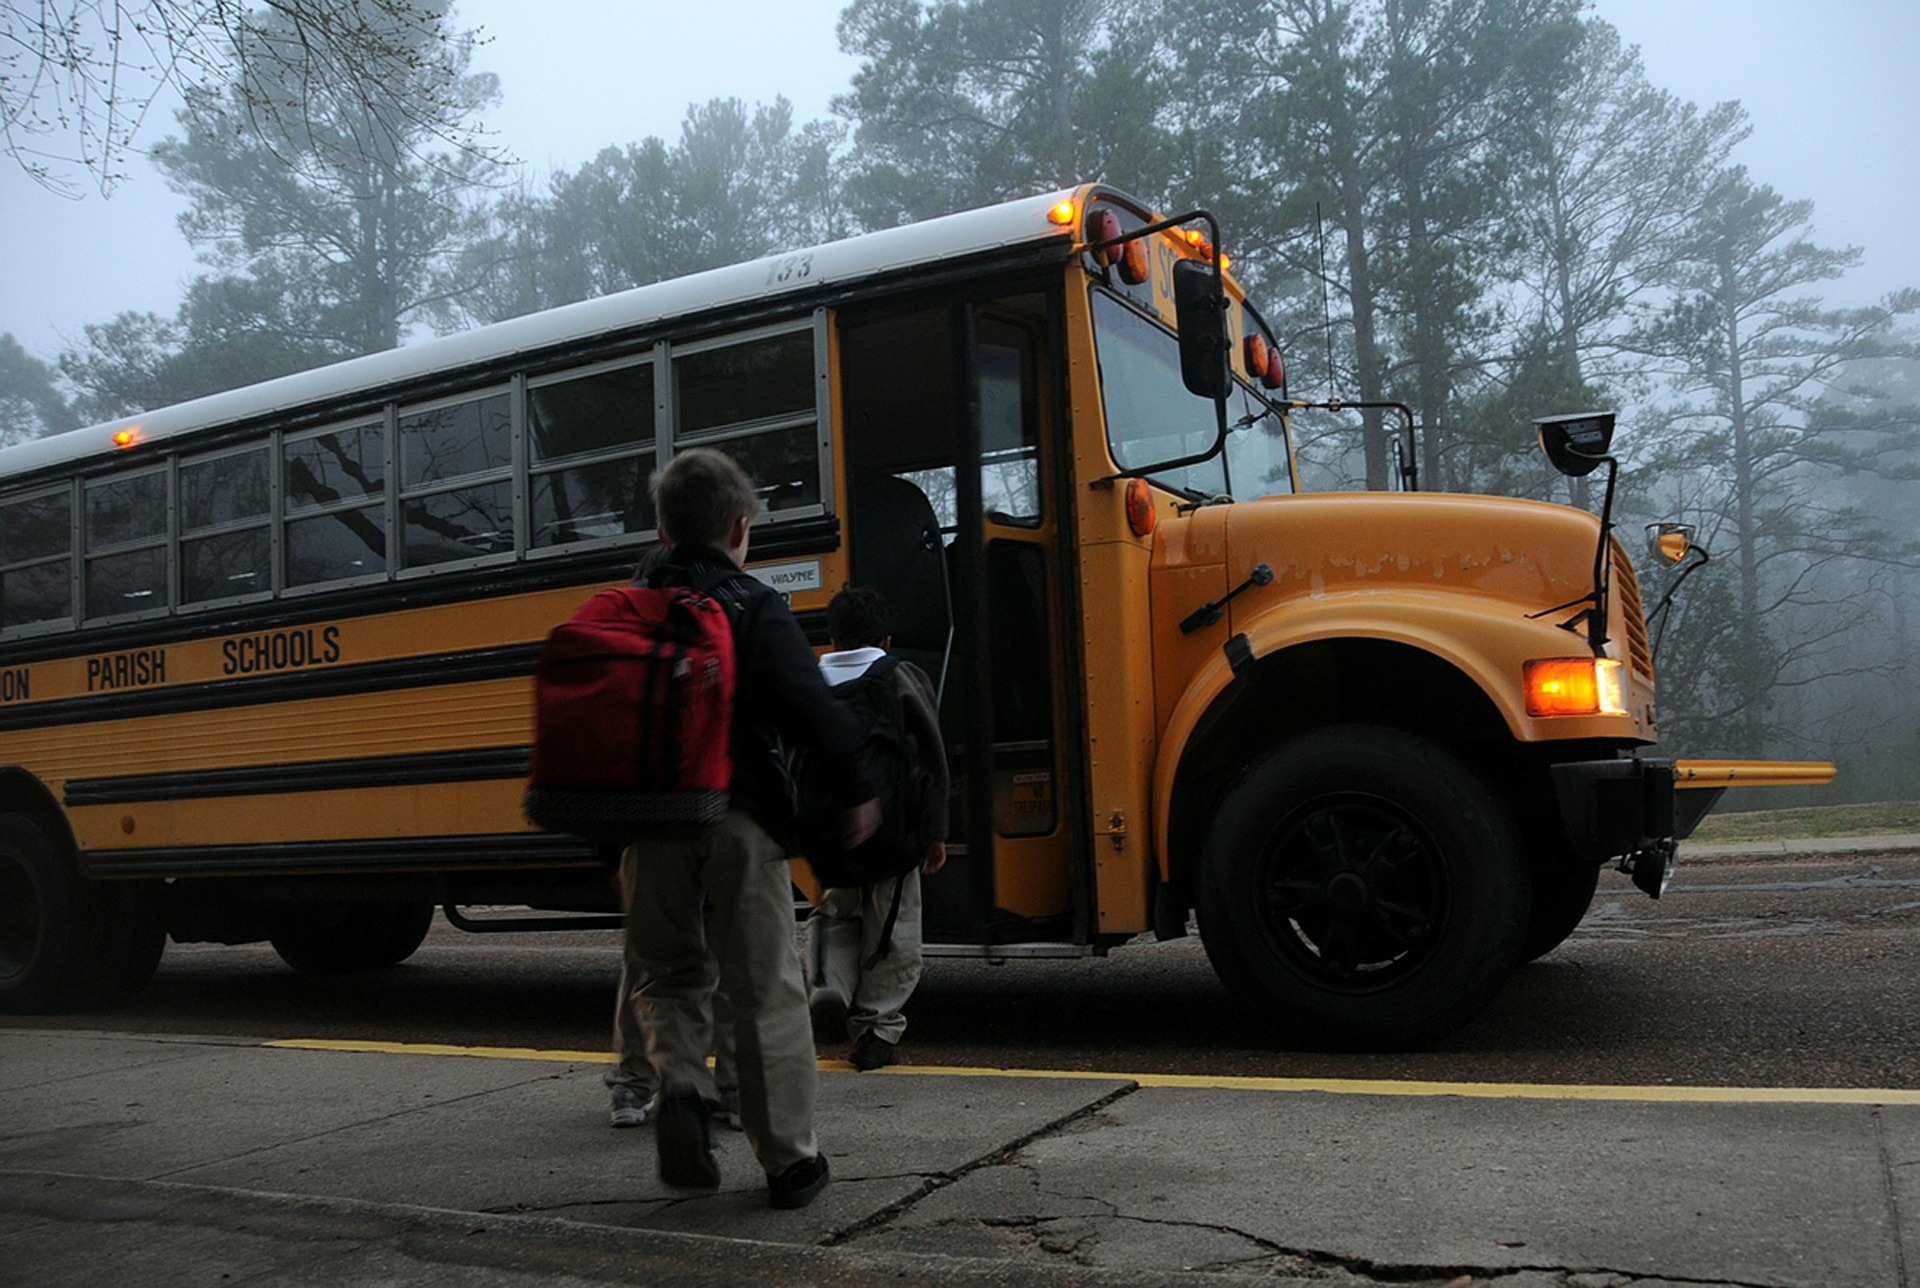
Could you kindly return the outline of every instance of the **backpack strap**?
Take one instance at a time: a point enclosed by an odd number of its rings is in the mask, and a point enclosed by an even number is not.
[[[899,915],[906,872],[893,878],[895,886],[890,905],[875,951],[863,966],[862,970],[871,970],[881,963],[891,950],[893,933]]]
[[[707,567],[696,569],[670,563],[662,558],[636,577],[635,584],[659,589],[674,586],[681,586],[714,599],[722,605],[735,629],[739,627],[746,610],[746,599],[739,589],[740,580],[751,576],[743,570],[730,568],[723,569]]]

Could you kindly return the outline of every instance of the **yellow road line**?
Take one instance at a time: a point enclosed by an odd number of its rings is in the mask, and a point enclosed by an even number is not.
[[[1856,1088],[1496,1083],[1166,1074],[904,1065],[877,1071],[890,1076],[986,1077],[1131,1082],[1143,1087],[1414,1097],[1443,1097],[1670,1103],[1920,1105],[1920,1090]],[[266,1046],[286,1049],[465,1057],[569,1063],[601,1063],[610,1059],[606,1051],[575,1051],[367,1041],[290,1039],[265,1042]],[[826,1071],[851,1071],[845,1060],[820,1060],[819,1067]]]
[[[457,1056],[496,1059],[572,1063],[608,1061],[609,1051],[574,1051],[505,1047],[486,1047],[377,1041],[303,1039],[268,1040],[263,1045],[274,1048],[369,1053],[441,1056]]]

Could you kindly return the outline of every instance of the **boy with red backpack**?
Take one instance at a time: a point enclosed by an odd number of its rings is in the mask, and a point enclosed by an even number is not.
[[[684,588],[721,602],[731,626],[732,696],[723,812],[713,821],[658,824],[639,830],[622,855],[628,954],[643,967],[632,997],[661,1086],[655,1131],[661,1179],[670,1186],[712,1190],[721,1180],[710,1137],[716,1090],[706,1057],[713,1044],[712,994],[717,981],[734,1005],[741,1122],[768,1180],[769,1201],[778,1208],[804,1207],[828,1184],[828,1166],[812,1132],[817,1073],[804,979],[795,950],[791,883],[784,840],[793,826],[793,798],[780,751],[782,741],[816,748],[838,770],[835,817],[845,843],[855,846],[878,826],[879,804],[855,755],[863,732],[849,709],[828,690],[803,632],[782,597],[742,571],[758,500],[746,475],[728,456],[709,449],[689,449],[676,455],[650,484],[667,557],[644,578],[651,589]]]

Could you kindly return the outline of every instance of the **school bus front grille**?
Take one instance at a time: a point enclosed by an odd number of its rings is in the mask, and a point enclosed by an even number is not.
[[[1629,666],[1642,681],[1650,683],[1654,679],[1650,645],[1640,588],[1634,568],[1622,547],[1616,541],[1613,545],[1613,586],[1627,638]]]

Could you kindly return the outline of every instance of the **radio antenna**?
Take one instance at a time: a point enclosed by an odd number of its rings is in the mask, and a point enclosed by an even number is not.
[[[1339,403],[1335,378],[1328,284],[1325,262],[1324,226],[1321,203],[1315,202],[1316,241],[1319,263],[1319,275],[1323,307],[1323,333],[1326,347],[1328,402]]]

